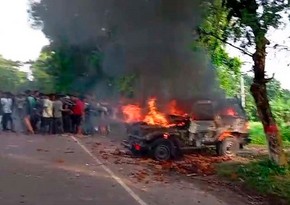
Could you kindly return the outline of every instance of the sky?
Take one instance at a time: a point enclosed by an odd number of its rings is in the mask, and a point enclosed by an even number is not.
[[[266,67],[266,74],[270,77],[274,75],[276,79],[280,81],[283,88],[286,89],[290,89],[290,26],[289,22],[285,18],[285,22],[287,22],[286,26],[280,29],[271,29],[268,33],[267,38],[271,43],[267,50]],[[231,57],[238,57],[243,61],[242,71],[249,74],[253,64],[250,56],[245,55],[237,49],[230,47],[232,46],[227,46],[227,50]],[[277,49],[273,49],[274,44],[282,45]],[[282,46],[288,48],[289,50],[283,49],[282,50]],[[253,50],[250,51],[253,53]]]
[[[0,54],[9,59],[23,61],[34,60],[38,57],[41,50],[43,46],[48,44],[48,41],[40,30],[33,30],[30,26],[28,22],[29,17],[27,12],[28,6],[28,0],[0,0],[0,26],[1,30],[0,35]]]
[[[32,29],[28,21],[29,17],[27,12],[29,0],[0,0],[0,26],[1,30],[0,35],[0,54],[5,58],[18,61],[28,61],[37,59],[42,48],[49,43],[44,34],[39,30]],[[279,51],[272,49],[268,49],[268,55],[266,63],[266,68],[267,74],[271,77],[274,72],[276,79],[280,81],[283,88],[290,89],[290,66],[287,65],[290,63],[290,51]],[[269,38],[271,41],[272,45],[278,44],[288,46],[290,50],[290,25],[288,24],[285,28],[269,32]],[[231,56],[239,57],[244,63],[242,70],[246,72],[250,70],[252,66],[251,59],[243,54],[239,51],[227,45],[227,49]],[[29,71],[27,67],[22,69]]]

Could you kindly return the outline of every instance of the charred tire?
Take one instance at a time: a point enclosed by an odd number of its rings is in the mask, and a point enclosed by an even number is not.
[[[155,159],[159,161],[167,161],[171,159],[173,152],[172,142],[171,144],[169,141],[163,140],[157,140],[157,143],[156,141],[155,145],[152,150],[152,154]]]
[[[235,156],[237,153],[239,149],[240,145],[236,137],[232,136],[233,137],[228,137],[226,138],[222,141],[217,144],[217,152],[219,156]]]

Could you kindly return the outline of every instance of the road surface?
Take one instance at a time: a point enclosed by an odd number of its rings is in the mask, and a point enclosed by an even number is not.
[[[118,165],[107,161],[91,149],[91,145],[96,143],[96,138],[78,139],[72,136],[34,136],[0,133],[0,205],[15,205],[19,204],[36,205],[118,205],[122,204],[135,205],[178,205],[182,204],[193,205],[229,205],[234,200],[236,205],[241,205],[246,204],[235,199],[223,199],[222,195],[216,194],[211,194],[210,192],[200,188],[193,183],[174,179],[170,180],[166,183],[152,181],[149,183],[138,183],[128,176],[129,172],[139,167],[122,164]]]

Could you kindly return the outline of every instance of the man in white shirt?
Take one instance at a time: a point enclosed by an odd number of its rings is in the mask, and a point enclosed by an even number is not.
[[[8,92],[5,92],[3,96],[0,101],[1,101],[2,112],[3,114],[2,121],[2,125],[3,131],[7,131],[9,130],[7,126],[10,121],[10,128],[12,131],[14,127],[13,126],[12,112],[13,108],[13,101],[12,94]]]
[[[52,134],[53,116],[53,106],[52,95],[48,96],[47,94],[45,97],[44,95],[43,104],[42,121],[42,127],[41,129],[44,134],[47,133]]]

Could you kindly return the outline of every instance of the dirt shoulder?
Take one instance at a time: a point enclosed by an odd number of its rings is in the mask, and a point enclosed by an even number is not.
[[[151,192],[157,192],[157,190],[165,195],[170,193],[174,195],[180,192],[188,193],[193,192],[202,192],[209,195],[214,195],[221,203],[241,205],[250,204],[254,204],[258,205],[269,204],[267,198],[261,195],[248,192],[241,184],[226,180],[218,175],[216,164],[231,163],[232,159],[225,157],[218,157],[209,152],[207,153],[196,153],[184,156],[184,158],[177,161],[162,163],[156,161],[149,158],[138,158],[134,157],[123,148],[120,144],[121,140],[108,137],[96,137],[94,138],[86,138],[82,140],[91,151],[105,161],[107,165],[111,167],[116,172],[123,177],[127,179],[128,183],[145,190],[150,189]],[[164,187],[163,191],[159,190],[158,187]],[[164,190],[167,190],[165,194]]]

